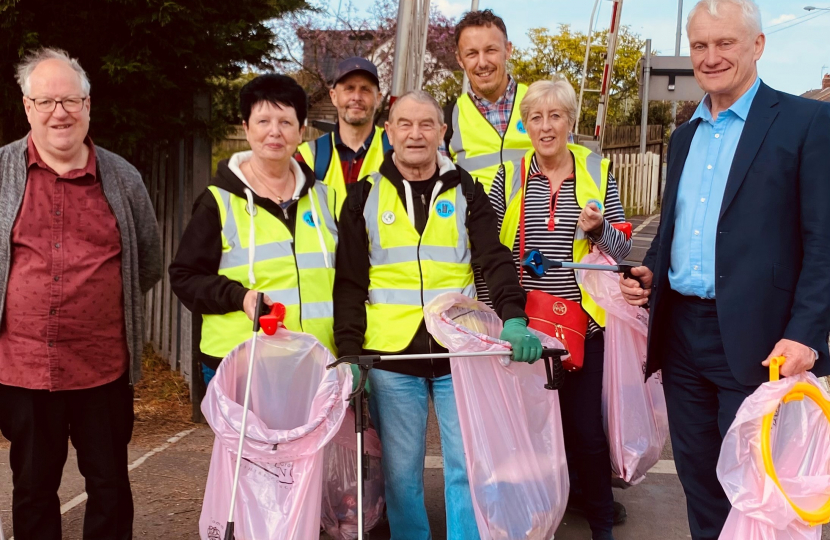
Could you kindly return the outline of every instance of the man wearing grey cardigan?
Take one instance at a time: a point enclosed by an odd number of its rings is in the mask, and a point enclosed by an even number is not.
[[[88,493],[83,538],[126,540],[132,538],[133,505],[127,468],[127,447],[133,428],[132,385],[140,376],[143,340],[142,297],[161,277],[160,243],[154,211],[138,171],[119,156],[94,145],[88,135],[90,113],[89,82],[80,64],[61,50],[45,49],[27,55],[16,72],[31,130],[25,138],[0,148],[0,432],[11,441],[10,462],[13,475],[13,523],[15,540],[59,540],[62,532],[58,493],[70,437]]]

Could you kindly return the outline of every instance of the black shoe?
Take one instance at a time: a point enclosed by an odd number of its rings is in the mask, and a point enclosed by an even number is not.
[[[581,495],[576,495],[572,494],[569,498],[566,510],[574,514],[586,517],[586,511],[584,507],[584,503]],[[613,504],[614,512],[613,521],[613,525],[620,525],[626,522],[627,518],[627,512],[625,508],[621,503],[614,501]]]

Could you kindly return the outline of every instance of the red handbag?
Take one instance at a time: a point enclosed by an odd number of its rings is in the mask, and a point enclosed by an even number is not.
[[[525,311],[529,319],[529,327],[561,341],[565,349],[569,351],[570,355],[562,360],[563,367],[569,371],[576,371],[582,368],[584,359],[584,344],[588,326],[588,315],[584,310],[580,303],[554,296],[539,290],[530,290],[527,295],[527,301]],[[524,189],[522,197],[520,220],[520,253],[525,253],[525,218]],[[550,212],[549,228],[551,231],[555,224],[554,214],[559,192]],[[525,163],[522,159],[522,182],[526,179]],[[520,283],[523,277],[521,266],[519,269]]]
[[[563,367],[569,371],[576,371],[582,368],[584,357],[584,345],[588,324],[588,316],[579,303],[554,296],[539,290],[530,290],[527,295],[526,313],[529,319],[529,327],[561,341],[565,349],[569,350],[570,356],[562,359]]]

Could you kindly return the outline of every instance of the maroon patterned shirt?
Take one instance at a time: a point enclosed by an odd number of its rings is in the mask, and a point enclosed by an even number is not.
[[[28,144],[28,176],[22,204],[11,234],[11,260],[3,320],[0,326],[0,384],[32,389],[53,391],[85,389],[112,382],[125,373],[129,360],[124,319],[120,234],[116,220],[97,177],[94,145],[88,137],[85,142],[90,149],[88,162],[84,168],[59,175],[41,159],[30,136]]]

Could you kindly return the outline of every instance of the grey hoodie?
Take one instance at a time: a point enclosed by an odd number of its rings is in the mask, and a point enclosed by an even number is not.
[[[141,378],[141,357],[144,341],[142,305],[144,295],[162,276],[160,240],[154,209],[139,172],[120,156],[96,146],[97,167],[105,196],[113,211],[120,229],[122,250],[121,255],[125,328],[130,356],[130,382],[135,383]],[[23,200],[27,178],[27,137],[0,148],[0,324],[3,318],[10,264],[11,249],[10,242],[13,227]]]

